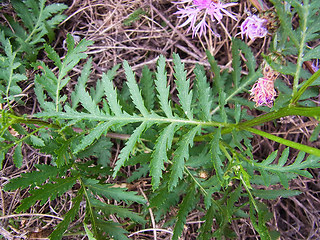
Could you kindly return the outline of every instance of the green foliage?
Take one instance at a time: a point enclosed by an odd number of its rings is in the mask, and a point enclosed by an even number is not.
[[[4,51],[4,55],[0,54],[0,90],[1,98],[0,103],[8,102],[16,98],[22,91],[17,83],[23,80],[26,80],[26,76],[17,72],[17,69],[21,66],[21,62],[16,59],[16,52],[13,51],[12,46],[8,38],[5,38],[4,32],[0,31],[0,42]]]
[[[61,22],[65,19],[65,16],[60,13],[68,7],[66,5],[58,3],[51,4],[46,6],[46,0],[23,0],[25,1],[17,0],[10,1],[21,21],[20,23],[15,21],[15,19],[11,16],[5,16],[6,19],[11,27],[1,26],[0,29],[4,31],[6,37],[12,39],[14,47],[14,52],[19,53],[26,53],[25,56],[29,62],[35,61],[39,50],[43,48],[43,43],[46,42],[45,37],[48,37],[49,41],[52,42],[55,36],[53,29]]]
[[[275,36],[272,50],[283,56],[298,55],[297,63],[280,64],[270,56],[265,56],[266,61],[276,70],[294,77],[293,89],[278,83],[281,94],[275,107],[255,119],[246,112],[255,105],[246,99],[250,87],[261,75],[252,52],[246,44],[237,38],[232,40],[232,72],[222,71],[214,58],[207,50],[207,55],[211,68],[211,73],[206,72],[204,66],[196,65],[194,73],[189,76],[178,54],[173,54],[173,83],[176,88],[171,98],[168,82],[165,57],[160,55],[155,73],[145,67],[139,82],[127,61],[122,64],[127,81],[120,92],[113,83],[120,65],[115,66],[101,77],[93,87],[88,84],[93,60],[87,60],[70,96],[64,90],[71,78],[72,69],[82,60],[87,58],[87,47],[93,43],[84,39],[76,44],[72,36],[67,36],[67,54],[61,58],[49,44],[44,44],[44,49],[57,71],[53,70],[43,62],[32,62],[32,66],[41,68],[34,81],[34,91],[42,111],[30,116],[18,116],[10,106],[10,101],[18,101],[17,94],[22,93],[18,83],[26,78],[17,69],[27,63],[17,55],[29,52],[25,49],[29,44],[32,51],[37,52],[45,36],[49,37],[50,31],[62,18],[60,13],[65,7],[56,3],[45,7],[44,1],[12,1],[25,28],[11,21],[19,34],[9,41],[7,30],[0,32],[0,41],[3,48],[0,64],[0,79],[1,103],[6,103],[6,108],[1,111],[1,131],[0,164],[10,156],[6,153],[11,149],[13,162],[18,167],[23,165],[24,157],[21,151],[25,143],[52,157],[49,164],[34,165],[36,169],[9,181],[4,187],[5,191],[29,188],[27,197],[22,200],[16,211],[26,211],[38,201],[40,205],[59,197],[69,190],[73,191],[72,205],[50,236],[51,239],[61,239],[76,218],[83,201],[86,203],[84,224],[74,228],[84,229],[90,239],[128,239],[127,234],[133,224],[148,224],[149,216],[141,216],[129,209],[131,204],[142,204],[145,213],[148,207],[152,208],[157,222],[173,208],[179,209],[174,221],[173,239],[180,238],[188,215],[191,210],[203,211],[203,223],[199,230],[199,239],[237,238],[231,230],[231,222],[236,218],[249,218],[262,239],[271,239],[272,235],[267,226],[271,215],[261,200],[295,196],[300,192],[289,189],[289,181],[297,176],[312,177],[307,169],[320,167],[320,153],[319,149],[290,141],[255,128],[254,127],[279,118],[292,115],[312,117],[318,119],[320,115],[320,107],[300,107],[297,103],[314,95],[311,85],[315,86],[319,71],[312,76],[302,70],[302,62],[319,55],[319,48],[310,49],[306,47],[307,42],[317,38],[319,4],[292,0],[285,2],[273,0],[279,15],[282,30]],[[264,159],[255,159],[251,142],[254,133],[289,147],[282,152],[275,151]],[[148,192],[149,206],[143,197],[116,182],[125,179],[131,183],[143,176],[151,176],[152,191]],[[113,144],[117,141],[122,147],[114,164],[110,162]],[[294,28],[289,24],[295,13],[299,15],[300,27]],[[114,222],[110,214],[127,221],[126,227]],[[319,128],[316,128],[310,140],[317,140]],[[125,166],[133,172],[129,178],[123,170]],[[300,77],[306,79],[305,83],[299,84]],[[273,185],[278,185],[270,190],[262,190]],[[110,204],[115,201],[120,202],[122,206]],[[301,151],[293,158],[293,151]],[[244,65],[248,74],[242,74]],[[36,13],[29,19],[30,12]],[[28,11],[22,12],[24,6]]]
[[[319,20],[320,22],[319,9],[319,2],[313,0],[312,2],[299,0],[290,0],[283,4],[283,2],[279,0],[270,0],[274,5],[281,23],[282,31],[278,31],[276,36],[273,40],[272,48],[271,50],[279,56],[281,56],[281,61],[285,56],[296,55],[297,57],[297,62],[295,63],[279,64],[280,61],[272,61],[272,58],[266,58],[266,59],[272,68],[280,73],[292,75],[294,79],[291,103],[293,104],[297,103],[305,89],[301,89],[301,86],[309,87],[312,82],[308,81],[306,83],[300,84],[300,78],[306,79],[310,78],[310,74],[302,68],[302,62],[320,58],[319,57],[319,47],[311,48],[307,47],[308,42],[318,39],[318,35],[320,30]],[[297,13],[299,17],[299,26],[294,29],[291,23]]]

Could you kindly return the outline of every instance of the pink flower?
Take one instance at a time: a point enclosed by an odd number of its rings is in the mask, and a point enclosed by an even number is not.
[[[241,24],[240,28],[242,37],[245,35],[251,39],[253,40],[256,38],[260,38],[265,37],[268,32],[267,28],[266,27],[267,20],[266,19],[262,19],[254,15],[253,16],[247,17],[245,21]]]
[[[190,24],[189,28],[187,29],[188,33],[192,28],[193,33],[192,37],[194,37],[199,31],[199,35],[206,34],[207,28],[211,30],[214,34],[218,36],[210,27],[206,20],[207,14],[212,22],[217,21],[220,23],[224,14],[236,20],[235,15],[226,10],[227,7],[235,6],[238,3],[231,3],[223,4],[218,0],[217,2],[210,0],[184,0],[179,3],[187,3],[192,1],[193,4],[183,9],[178,8],[176,14],[180,14],[179,18],[187,18],[187,20],[178,27],[183,27]],[[196,20],[200,19],[200,21]]]
[[[256,103],[256,107],[260,106],[265,105],[271,108],[273,106],[273,102],[277,93],[276,92],[274,88],[274,79],[266,78],[268,77],[262,77],[264,78],[259,78],[257,82],[255,83],[250,91],[251,92],[250,94],[251,98],[249,99],[253,99]]]

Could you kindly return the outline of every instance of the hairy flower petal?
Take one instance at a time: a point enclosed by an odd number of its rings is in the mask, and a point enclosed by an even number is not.
[[[178,26],[183,27],[190,24],[190,27],[186,30],[190,32],[191,28],[193,32],[192,37],[194,37],[198,32],[201,37],[202,34],[206,34],[207,28],[214,34],[218,36],[211,28],[207,21],[206,17],[208,16],[212,22],[216,21],[219,23],[223,17],[225,15],[232,18],[236,20],[236,18],[234,14],[226,10],[225,8],[237,5],[237,3],[231,3],[223,4],[218,1],[217,3],[210,0],[193,0],[191,6],[188,6],[183,9],[179,8],[175,14],[181,15],[178,18],[187,18],[184,23]],[[179,3],[190,3],[192,0],[184,0]]]
[[[261,38],[266,36],[268,32],[267,28],[266,27],[267,20],[263,19],[261,19],[258,17],[254,15],[253,16],[247,17],[245,21],[241,24],[240,28],[242,37],[245,35],[251,39],[253,40],[257,38]]]

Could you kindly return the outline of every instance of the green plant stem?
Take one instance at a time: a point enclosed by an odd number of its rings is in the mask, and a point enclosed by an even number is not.
[[[302,30],[301,37],[299,44],[298,53],[297,63],[296,66],[297,66],[294,77],[293,88],[292,97],[293,97],[297,94],[300,76],[301,68],[302,68],[303,60],[305,45],[306,36],[307,26],[307,17],[309,12],[308,5],[307,3],[306,5],[301,8],[307,12],[304,12],[304,18],[303,16],[300,20],[300,26]]]
[[[320,69],[312,75],[303,85],[296,94],[292,97],[290,105],[295,105],[300,98],[301,96],[310,85],[316,80],[320,77]]]
[[[169,118],[158,116],[160,115],[151,114],[147,116],[138,116],[134,115],[134,116],[129,115],[117,116],[97,115],[86,113],[77,114],[73,113],[50,112],[49,114],[42,114],[40,113],[35,116],[38,117],[47,117],[45,118],[53,117],[62,119],[83,120],[94,121],[105,122],[109,121],[125,123],[129,123],[142,122],[158,124],[159,123],[163,124],[164,123],[173,123],[187,125],[198,125],[210,127],[231,127],[236,125],[234,124],[212,121],[207,122],[205,121],[190,120],[181,118]]]
[[[239,174],[239,178],[241,181],[241,182],[246,190],[253,205],[257,213],[259,212],[258,208],[255,202],[254,197],[253,197],[249,188],[246,184],[246,183],[241,174]]]
[[[257,129],[249,127],[244,127],[242,129],[253,133],[264,137],[279,143],[305,152],[320,157],[320,150],[309,146],[298,143],[288,140],[281,138]]]
[[[248,121],[239,123],[237,127],[241,127],[239,128],[245,127],[249,127],[254,126],[265,123],[265,122],[272,121],[279,118],[289,116],[295,115],[300,116],[313,117],[320,116],[320,107],[312,107],[312,108],[293,106],[289,106],[276,111],[274,111],[270,113],[265,114]]]
[[[30,133],[24,137],[19,139],[11,144],[7,145],[5,145],[5,147],[0,148],[0,152],[7,150],[15,146],[21,142],[23,142],[28,138],[36,133],[41,129],[44,127],[41,127],[37,129]]]
[[[226,134],[231,133],[233,129],[242,129],[246,127],[251,127],[259,125],[273,120],[292,115],[302,116],[313,117],[320,116],[320,107],[312,107],[312,108],[293,106],[289,106],[276,111],[275,111],[268,113],[247,121],[236,124],[229,124],[229,126],[222,127],[221,134]],[[210,133],[205,135],[199,136],[194,137],[194,141],[199,141],[197,142],[204,141],[210,139],[214,136],[214,133]]]
[[[57,124],[51,123],[43,120],[31,118],[23,118],[19,116],[16,115],[16,113],[7,113],[7,116],[5,116],[9,119],[10,118],[12,119],[8,120],[10,126],[13,124],[33,124],[38,125],[44,127],[53,128],[58,129],[62,127]],[[1,114],[0,116],[1,118]]]
[[[93,214],[93,210],[90,199],[88,195],[88,193],[85,188],[85,185],[81,177],[78,177],[78,179],[83,190],[83,194],[86,200],[87,206],[86,211],[90,212],[89,213],[90,218],[91,216],[91,220],[92,230],[94,231],[94,235],[96,236],[98,235],[96,226],[96,222]]]

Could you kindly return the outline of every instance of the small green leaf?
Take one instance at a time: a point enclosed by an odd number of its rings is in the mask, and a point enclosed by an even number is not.
[[[143,204],[147,201],[141,196],[138,196],[136,192],[127,191],[127,188],[119,188],[112,186],[114,185],[106,184],[100,184],[95,180],[90,179],[90,180],[85,183],[86,187],[95,194],[100,195],[102,195],[107,198],[116,200],[117,201],[123,201],[127,203],[130,201],[139,203]]]
[[[83,223],[84,225],[85,231],[89,240],[96,240],[96,238],[94,238],[94,236],[92,232],[91,232],[87,226],[87,224]]]
[[[185,164],[185,163],[189,158],[189,146],[192,147],[193,145],[193,140],[196,134],[200,132],[201,128],[200,126],[196,126],[184,135],[181,140],[177,143],[178,147],[174,153],[174,156],[172,160],[172,167],[169,182],[169,188],[170,192],[174,187],[176,187],[178,183],[178,180],[183,178],[183,172]]]
[[[62,239],[64,233],[67,229],[69,225],[74,219],[77,214],[78,214],[80,206],[83,196],[83,191],[82,188],[72,200],[73,204],[72,208],[70,209],[64,217],[63,221],[58,224],[50,235],[50,239],[54,240],[58,240]]]
[[[126,145],[122,150],[118,157],[119,158],[114,169],[113,177],[115,177],[118,172],[128,159],[130,155],[133,150],[135,145],[142,133],[146,128],[147,125],[144,121],[139,127],[135,129],[135,130],[126,143]]]
[[[276,199],[279,197],[287,198],[299,195],[301,192],[297,190],[286,190],[282,189],[272,190],[265,190],[253,189],[252,192],[254,196],[264,199]]]
[[[127,79],[127,85],[128,85],[131,97],[132,100],[135,105],[135,106],[140,112],[143,116],[147,116],[149,115],[148,111],[145,106],[140,92],[133,72],[131,68],[129,67],[128,62],[125,61],[124,60],[123,65]]]
[[[133,22],[138,20],[139,18],[140,20],[141,15],[145,15],[146,13],[145,11],[140,8],[139,8],[132,13],[123,21],[123,25],[126,26],[128,26],[132,24]]]
[[[13,157],[13,161],[16,167],[19,168],[22,166],[23,160],[23,156],[21,150],[22,152],[22,142],[21,142],[19,143],[18,143],[15,149]]]
[[[33,144],[38,147],[42,147],[46,145],[45,144],[43,140],[41,138],[34,135],[32,135],[31,134],[30,139],[32,143]]]
[[[169,96],[169,85],[167,88],[167,73],[165,69],[165,59],[162,54],[160,56],[157,65],[156,79],[155,81],[156,89],[158,93],[158,100],[159,98],[161,108],[164,112],[168,118],[172,118],[172,110],[170,105],[170,101],[168,100]]]
[[[172,124],[171,124],[162,131],[159,136],[156,142],[154,151],[153,151],[150,163],[150,174],[152,177],[152,186],[154,190],[159,187],[161,176],[162,178],[162,172],[165,168],[164,167],[164,162],[167,162],[168,158],[167,157],[167,152],[171,147],[176,125],[174,123]]]
[[[175,72],[174,75],[176,79],[176,83],[178,92],[178,96],[180,101],[180,103],[185,115],[191,120],[193,119],[193,113],[191,108],[192,96],[192,90],[189,90],[190,86],[190,79],[187,80],[187,72],[184,68],[184,64],[182,63],[180,58],[179,55],[174,53],[173,56],[174,68]]]
[[[194,184],[192,184],[187,191],[187,193],[179,207],[178,215],[177,216],[177,220],[173,233],[172,239],[174,240],[178,240],[181,235],[183,231],[184,225],[186,223],[186,219],[189,212],[190,211],[193,209],[196,203],[196,185]]]

